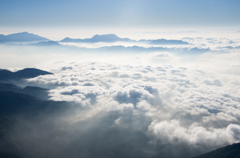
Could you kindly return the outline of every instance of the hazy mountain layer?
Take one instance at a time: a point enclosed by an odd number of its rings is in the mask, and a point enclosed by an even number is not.
[[[0,43],[3,42],[1,43],[8,42],[29,42],[44,41],[48,41],[48,39],[34,34],[26,32],[20,32],[22,33],[17,33],[6,35],[6,36],[1,34],[0,37]]]

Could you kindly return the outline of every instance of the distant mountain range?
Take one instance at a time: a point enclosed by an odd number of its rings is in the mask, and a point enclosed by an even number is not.
[[[169,40],[165,39],[147,40],[141,39],[143,40],[132,40],[128,38],[121,38],[113,34],[100,35],[96,35],[91,38],[79,39],[72,39],[67,37],[60,41],[51,41],[44,38],[37,35],[26,33],[28,32],[24,32],[22,33],[12,34],[7,36],[11,36],[15,35],[18,37],[18,41],[21,41],[20,36],[26,37],[23,35],[35,36],[37,37],[32,39],[39,39],[40,41],[41,37],[42,39],[43,40],[38,42],[34,41],[27,44],[18,44],[20,43],[16,44],[20,46],[25,46],[25,45],[29,46],[48,47],[57,47],[61,50],[60,51],[64,49],[66,50],[79,51],[91,53],[98,53],[102,52],[107,53],[112,53],[116,52],[121,53],[143,53],[160,52],[169,51],[174,53],[189,54],[196,54],[205,53],[211,51],[209,48],[200,48],[196,47],[188,48],[190,47],[181,48],[177,48],[173,47],[173,48],[164,47],[164,45],[190,45],[189,43],[181,40]],[[121,42],[131,42],[136,43],[136,45],[134,46],[128,46],[128,47],[120,45],[114,46],[107,46],[96,48],[88,48],[66,45],[60,43],[60,42],[65,43],[71,42],[76,43],[88,43],[105,42],[112,43],[117,42]],[[5,73],[4,76],[0,76],[0,81],[6,75],[10,77],[13,75],[9,72],[2,72],[0,73]],[[149,47],[137,46],[137,44],[138,43],[142,43],[152,45]],[[15,40],[11,40],[13,41],[17,41],[17,39]],[[13,43],[9,43],[14,45],[16,45]]]
[[[48,39],[34,34],[26,32],[20,32],[22,33],[17,33],[6,35],[6,36],[2,34],[0,34],[0,43],[13,42],[33,42],[44,41],[48,41]]]
[[[194,54],[205,53],[211,51],[213,51],[208,48],[203,48],[193,47],[191,48],[187,47],[183,48],[179,47],[179,48],[174,47],[170,48],[162,46],[153,46],[147,47],[139,46],[133,45],[135,46],[124,46],[120,45],[112,46],[105,46],[97,48],[91,48],[79,47],[72,45],[64,45],[57,43],[59,42],[52,41],[48,41],[50,42],[43,42],[28,44],[30,46],[49,47],[58,47],[60,51],[64,49],[67,50],[79,51],[83,52],[94,53],[98,53],[102,52],[107,53],[145,53],[158,52],[162,52],[169,51],[173,53],[190,54]]]
[[[217,149],[208,153],[195,157],[193,158],[240,158],[240,143],[236,143],[238,144],[229,145],[225,147]]]
[[[58,42],[63,42],[86,43],[91,43],[104,42],[108,43],[119,42],[143,42],[154,45],[189,45],[189,43],[181,40],[168,40],[164,39],[150,40],[142,40],[136,41],[138,40],[132,40],[128,38],[121,38],[117,36],[114,34],[108,34],[104,35],[96,35],[91,38],[79,39],[72,39],[68,37]]]
[[[67,37],[60,41],[61,42],[74,42],[89,43],[105,42],[107,42],[109,43],[122,41],[126,42],[135,41],[128,38],[121,38],[117,36],[114,34],[107,34],[105,35],[95,35],[91,38],[79,39],[72,39],[68,37]]]
[[[0,37],[0,43],[23,42],[36,42],[32,44],[29,45],[38,46],[57,46],[61,45],[57,42],[65,42],[84,43],[92,43],[103,42],[107,43],[122,42],[136,42],[145,43],[153,45],[189,45],[189,43],[181,40],[169,40],[165,39],[147,40],[143,40],[145,39],[139,40],[132,40],[128,38],[121,38],[114,34],[95,35],[91,38],[80,39],[74,39],[67,37],[60,41],[52,41],[46,38],[30,33],[26,32],[21,32],[23,33],[18,33],[6,35],[6,36],[1,34]]]
[[[27,69],[20,70],[16,72],[12,72],[8,70],[2,69],[0,71],[0,81],[13,80],[18,80],[26,78],[32,78],[42,75],[52,74],[52,73],[45,71],[33,68],[25,68]]]
[[[147,48],[139,46],[131,46],[127,47],[123,46],[119,45],[121,46],[109,46],[97,48],[78,48],[83,50],[86,52],[97,52],[114,53],[114,52],[121,53],[145,53],[158,52],[162,52],[169,51],[173,53],[190,54],[197,54],[209,52],[211,50],[208,48],[199,48],[195,47],[191,48],[174,48],[158,47],[149,47]]]

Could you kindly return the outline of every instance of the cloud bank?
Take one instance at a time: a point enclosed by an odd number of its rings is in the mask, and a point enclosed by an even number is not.
[[[51,88],[50,93],[51,100],[72,102],[75,106],[69,106],[69,110],[56,114],[40,114],[34,119],[27,120],[23,118],[19,119],[14,128],[9,133],[11,140],[16,144],[25,144],[17,146],[19,151],[27,157],[160,157],[190,157],[230,144],[235,143],[240,141],[240,127],[239,123],[240,117],[239,112],[240,101],[239,94],[240,84],[236,82],[239,77],[238,75],[233,78],[224,76],[225,72],[210,71],[201,66],[197,69],[187,65],[186,66],[162,64],[157,65],[151,64],[143,65],[121,64],[116,64],[109,62],[75,62],[69,63],[61,62],[52,67],[55,75],[40,76],[32,79],[28,79],[25,84]],[[176,60],[176,57],[167,53],[154,53],[149,55],[147,59],[153,62],[164,63],[163,61]]]
[[[101,54],[94,53],[87,53],[82,49],[71,50],[64,47],[60,49],[22,46],[28,52],[36,50],[35,54],[29,54],[27,63],[35,61],[29,59],[38,57],[42,62],[46,59],[49,63],[38,63],[37,66],[55,74],[42,76],[15,83],[21,85],[37,86],[50,89],[49,94],[51,101],[69,101],[68,107],[57,112],[40,112],[31,118],[23,116],[17,116],[12,128],[8,129],[7,139],[13,144],[18,152],[25,157],[47,158],[84,157],[145,157],[182,158],[195,156],[229,144],[240,142],[240,99],[239,64],[240,56],[238,52],[238,39],[232,41],[225,39],[184,38],[187,42],[192,43],[191,47],[183,48],[182,53],[173,53],[172,49],[182,49],[174,47],[160,51],[150,51],[146,53],[114,53]],[[194,53],[184,53],[193,48],[200,49],[208,49],[208,52]],[[6,49],[9,53],[4,55],[11,57],[11,53],[19,48],[17,46]],[[46,58],[46,54],[57,61],[56,63]],[[0,46],[5,50],[7,46]],[[227,49],[223,54],[222,49]],[[19,57],[24,53],[20,52]]]

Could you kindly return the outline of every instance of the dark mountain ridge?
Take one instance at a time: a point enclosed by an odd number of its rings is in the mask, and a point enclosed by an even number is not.
[[[225,147],[220,148],[205,154],[204,154],[201,155],[193,158],[240,158],[240,143],[236,143],[236,144],[229,145]]]
[[[17,150],[16,148],[16,144],[12,143],[8,138],[8,130],[10,130],[14,125],[20,116],[20,118],[23,117],[30,119],[34,118],[40,114],[45,113],[43,114],[48,114],[48,113],[52,115],[66,112],[67,111],[69,107],[69,103],[63,102],[51,101],[47,100],[47,101],[39,99],[38,97],[31,96],[31,95],[14,92],[14,90],[18,89],[17,86],[10,84],[0,84],[0,88],[7,88],[8,90],[7,91],[3,90],[0,90],[0,158],[23,158],[26,156],[21,155],[21,151]],[[42,90],[41,88],[37,87],[27,87],[22,90],[25,90],[34,89],[34,90],[38,89]],[[7,87],[11,87],[13,89],[9,89]]]
[[[33,78],[41,75],[54,74],[46,71],[45,71],[33,68],[25,68],[27,69],[20,70],[16,72],[12,72],[8,70],[3,70],[5,69],[0,70],[0,80],[3,81],[16,80],[28,78]]]
[[[23,89],[13,84],[9,83],[0,83],[0,92],[7,91],[11,91],[17,93],[25,94],[40,98],[40,99],[45,100],[49,99],[50,97],[48,95],[48,90],[50,89],[40,88],[42,87],[27,86],[24,88]]]

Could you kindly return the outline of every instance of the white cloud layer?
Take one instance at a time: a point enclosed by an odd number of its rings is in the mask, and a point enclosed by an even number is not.
[[[205,66],[181,65],[155,64],[158,63],[172,63],[168,61],[177,61],[179,58],[167,53],[154,53],[149,55],[144,59],[152,62],[152,64],[141,65],[121,64],[116,64],[109,62],[76,62],[67,64],[63,62],[52,68],[55,74],[43,76],[28,80],[27,84],[50,88],[50,95],[52,100],[74,102],[82,106],[72,114],[64,115],[64,119],[68,124],[76,126],[82,122],[89,123],[98,117],[101,120],[114,120],[106,128],[106,132],[114,128],[131,132],[139,131],[146,137],[147,141],[141,148],[144,154],[149,152],[152,157],[158,156],[163,154],[163,157],[186,157],[182,152],[184,150],[188,157],[209,151],[222,146],[238,142],[240,141],[240,93],[239,74],[232,72],[225,72],[233,66],[226,60],[225,66],[222,70],[215,66],[210,69],[205,68]],[[230,54],[215,55],[211,54],[210,55],[223,60],[222,56],[231,59],[236,55]],[[212,60],[217,61],[212,58],[205,58],[206,65]],[[114,119],[107,114],[118,113]],[[196,63],[203,61],[199,58]],[[134,143],[141,143],[140,139]],[[116,144],[120,143],[117,137]],[[100,121],[100,127],[103,122]],[[204,59],[204,55],[200,58]],[[77,131],[81,129],[74,129]]]
[[[119,157],[174,157],[179,158],[190,157],[230,144],[240,142],[240,63],[240,56],[237,48],[233,49],[225,46],[239,47],[239,39],[232,41],[228,39],[222,39],[184,38],[195,46],[206,48],[210,47],[214,52],[184,55],[170,52],[157,52],[141,54],[116,54],[107,56],[92,54],[76,55],[76,62],[69,62],[61,61],[69,55],[61,54],[62,60],[48,65],[41,64],[37,65],[55,73],[52,75],[40,76],[26,81],[21,85],[34,85],[50,89],[51,100],[72,102],[76,104],[76,108],[69,105],[69,111],[65,111],[58,115],[43,114],[32,120],[20,119],[14,130],[10,132],[12,142],[19,144],[18,148],[28,157],[70,157],[82,157],[106,157],[106,153]],[[215,51],[221,49],[229,50],[223,54]],[[48,156],[43,154],[51,152]],[[36,150],[41,147],[41,151]]]

